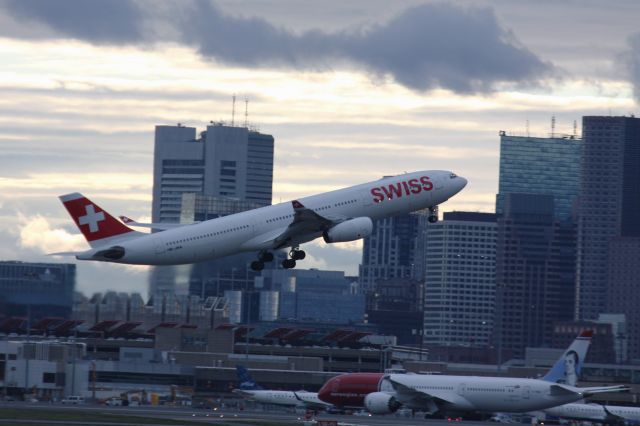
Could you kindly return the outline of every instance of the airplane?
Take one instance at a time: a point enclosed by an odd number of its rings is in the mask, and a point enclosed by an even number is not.
[[[495,413],[500,412],[521,413],[538,410],[576,401],[598,393],[626,391],[627,386],[580,387],[564,383],[557,383],[551,379],[562,380],[566,375],[555,365],[565,365],[565,359],[575,353],[583,360],[591,334],[587,332],[578,336],[546,376],[547,380],[540,379],[438,375],[368,373],[349,373],[340,375],[327,381],[318,393],[319,399],[337,406],[357,406],[364,407],[373,414],[390,414],[402,407],[421,410],[431,414],[440,413],[455,414],[471,412]]]
[[[317,410],[320,409],[327,409],[333,407],[333,405],[320,400],[316,392],[298,391],[265,390],[253,380],[245,367],[238,365],[236,369],[239,383],[239,387],[233,390],[232,392],[239,395],[245,399],[267,404],[281,405],[292,407],[298,407]]]
[[[541,418],[547,415],[554,416],[560,418],[579,421],[589,421],[609,424],[640,423],[640,407],[626,406],[604,405],[593,403],[586,403],[582,402],[565,404],[541,410],[541,411],[530,413],[536,417]],[[575,385],[575,383],[580,376],[583,361],[586,355],[588,347],[572,352],[568,350],[564,355],[564,360],[561,358],[543,379],[558,382],[564,380],[567,384]],[[572,372],[573,365],[575,367]]]
[[[593,403],[570,403],[542,410],[545,414],[569,420],[586,421],[610,424],[635,424],[640,423],[640,407],[626,406],[604,405]]]
[[[306,254],[299,246],[320,237],[327,243],[354,241],[370,235],[373,227],[373,220],[429,208],[429,223],[437,222],[437,207],[462,190],[467,185],[467,180],[449,171],[428,170],[387,177],[371,182],[205,221],[176,227],[176,224],[142,224],[163,231],[149,234],[135,231],[125,224],[142,225],[125,217],[122,223],[80,193],[72,193],[59,197],[65,207],[91,247],[87,251],[52,253],[52,255],[73,255],[77,259],[141,265],[170,265],[187,264],[249,251],[258,251],[258,259],[251,263],[251,269],[258,271],[274,259],[272,251],[291,247],[288,258],[281,262],[284,269],[294,268],[297,261],[305,258]]]

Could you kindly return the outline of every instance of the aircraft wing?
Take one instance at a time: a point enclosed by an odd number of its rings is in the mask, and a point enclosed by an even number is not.
[[[464,404],[469,403],[465,400],[461,401],[459,396],[452,393],[442,392],[437,391],[428,393],[403,384],[400,378],[388,378],[396,392],[396,397],[402,404],[412,408],[419,408],[434,413],[440,410],[442,406],[458,404],[462,402]]]
[[[129,226],[138,227],[148,228],[152,228],[158,230],[167,230],[190,225],[192,224],[172,223],[141,223],[134,220],[125,216],[121,215],[119,217],[122,222]],[[193,223],[199,223],[198,221]]]
[[[317,402],[315,401],[301,398],[299,394],[297,392],[293,392],[294,395],[301,405],[303,405],[307,408],[316,409],[326,409],[331,407],[334,405],[327,403],[320,401]]]
[[[613,413],[608,409],[606,405],[602,405],[602,409],[603,408],[605,413],[605,417],[604,421],[609,424],[624,424],[625,421],[630,420],[622,416]]]
[[[294,214],[293,220],[285,230],[273,240],[273,244],[275,249],[286,247],[293,244],[300,235],[319,234],[347,218],[330,218],[324,217],[312,210],[303,206],[299,201],[295,200],[292,203]]]

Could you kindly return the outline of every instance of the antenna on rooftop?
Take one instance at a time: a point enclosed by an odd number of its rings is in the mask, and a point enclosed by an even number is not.
[[[249,102],[247,97],[245,97],[245,118],[244,127],[247,128],[248,128],[248,102]]]
[[[552,115],[551,120],[551,137],[554,138],[555,136],[555,130],[556,120],[555,115]]]
[[[231,126],[233,127],[235,124],[235,108],[236,98],[236,94],[234,93],[232,97],[232,115]]]

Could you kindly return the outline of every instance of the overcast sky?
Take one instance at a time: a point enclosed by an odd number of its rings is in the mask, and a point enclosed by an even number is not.
[[[249,99],[249,121],[276,138],[274,202],[352,185],[390,174],[429,168],[450,169],[470,179],[466,190],[440,208],[492,212],[497,189],[500,129],[523,135],[528,124],[531,135],[548,135],[552,115],[556,115],[556,132],[573,133],[574,120],[580,129],[582,115],[626,115],[639,112],[636,101],[640,96],[640,2],[575,0],[413,1],[354,0],[350,1],[250,0],[189,1],[113,0],[0,0],[0,260],[52,261],[43,253],[86,248],[56,196],[79,190],[112,213],[143,219],[150,217],[154,125],[182,123],[203,130],[210,120],[231,120],[232,95],[237,93],[239,114],[243,119],[245,97]],[[111,289],[147,293],[147,268],[80,262],[78,288],[86,293]],[[361,244],[346,244],[333,247],[313,242],[302,265],[357,273]]]

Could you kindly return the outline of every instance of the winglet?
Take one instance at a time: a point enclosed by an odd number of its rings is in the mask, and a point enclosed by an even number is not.
[[[293,208],[296,209],[303,209],[306,207],[303,205],[297,200],[293,200],[292,203]]]
[[[121,215],[119,217],[122,222],[126,224],[134,224],[136,223],[133,219],[126,217],[128,216]]]

